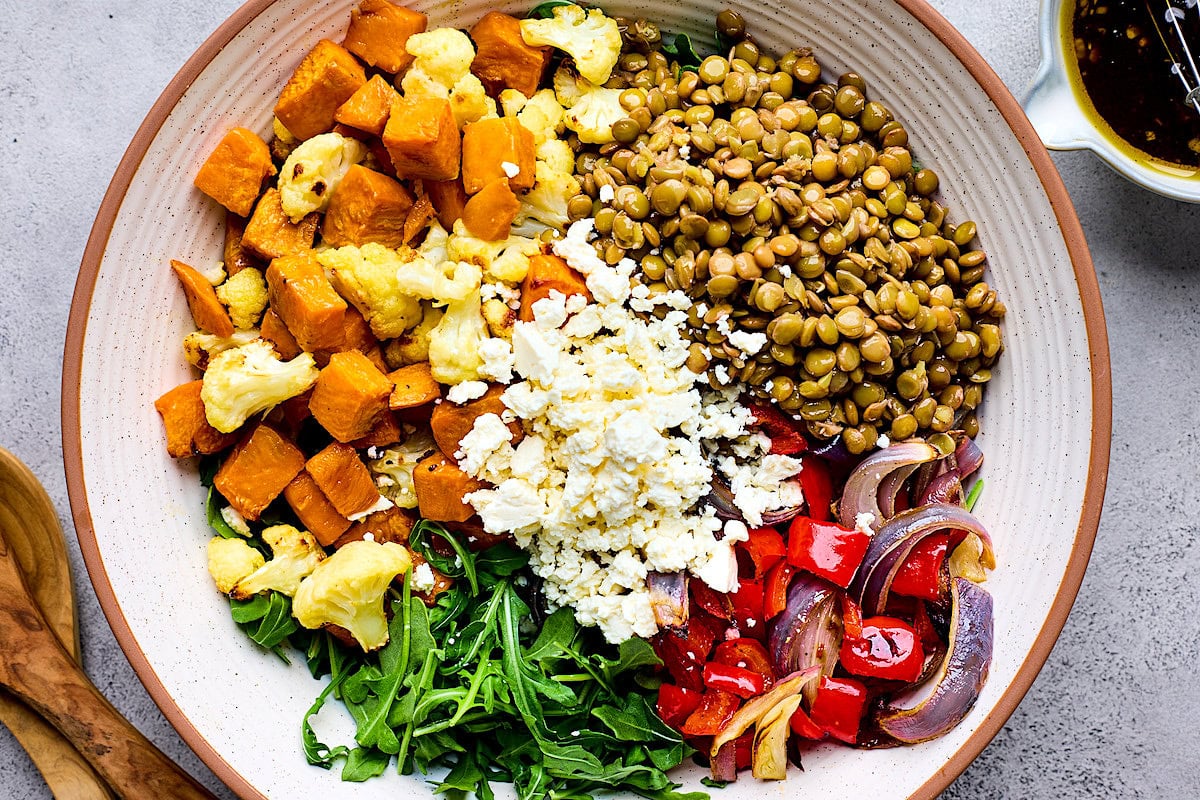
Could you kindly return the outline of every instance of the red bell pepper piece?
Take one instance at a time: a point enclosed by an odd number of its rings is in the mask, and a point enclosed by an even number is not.
[[[912,616],[914,630],[916,631],[926,653],[933,651],[941,645],[941,639],[936,630],[929,615],[925,602],[917,602],[915,610]]]
[[[762,643],[748,636],[719,642],[713,653],[712,660],[717,663],[741,668],[755,672],[764,677],[764,686],[769,687],[774,681],[774,672],[770,656]]]
[[[715,735],[723,729],[740,705],[740,701],[735,695],[723,691],[710,689],[704,693],[697,709],[688,716],[680,730],[685,736],[708,736]]]
[[[725,624],[698,609],[693,609],[690,614],[685,635],[681,636],[673,631],[663,631],[653,637],[651,643],[657,655],[663,662],[675,683],[686,688],[697,691],[703,691],[702,669],[717,639],[724,631]]]
[[[762,578],[768,570],[785,558],[787,552],[782,535],[773,527],[751,528],[748,532],[749,537],[746,541],[737,543],[737,547],[747,554],[754,566],[754,578]]]
[[[679,729],[686,720],[699,707],[702,697],[702,692],[664,682],[659,688],[656,706],[658,715],[672,728]]]
[[[748,405],[760,430],[772,440],[769,454],[794,455],[809,449],[800,424],[769,403],[753,402]]]
[[[734,740],[733,744],[735,751],[735,763],[736,767],[739,771],[747,769],[751,767],[752,762],[754,731],[752,730]]]
[[[765,688],[765,679],[763,675],[750,669],[714,662],[710,662],[704,665],[703,676],[705,685],[710,689],[725,691],[743,698],[748,698],[762,693]]]
[[[689,588],[693,602],[709,614],[720,619],[728,620],[733,618],[733,607],[728,595],[716,591],[701,580],[696,579],[688,582]]]
[[[855,744],[867,701],[867,692],[865,686],[857,680],[846,678],[834,678],[822,676],[818,688],[810,713],[811,720],[829,735],[848,744]]]
[[[809,516],[814,519],[825,521],[832,520],[831,505],[834,493],[833,482],[826,463],[818,456],[807,453],[801,456],[802,467],[799,477]]]
[[[942,581],[942,567],[948,550],[949,534],[939,533],[925,537],[913,548],[901,564],[892,581],[890,590],[898,594],[936,602],[941,600],[944,595]]]
[[[764,584],[764,617],[768,620],[772,619],[785,609],[787,601],[787,593],[790,586],[791,580],[797,569],[786,561],[780,561],[767,572]]]
[[[764,607],[764,588],[762,580],[741,579],[736,591],[728,595],[733,607],[734,619],[741,634],[765,641],[767,634],[763,611]]]
[[[863,630],[863,619],[860,606],[847,594],[843,594],[841,598],[841,604],[843,619],[843,628],[844,638],[848,637],[852,638],[861,637]]]
[[[870,540],[868,535],[860,531],[843,527],[835,523],[816,520],[808,517],[796,517],[791,521],[788,540],[788,561],[794,566],[807,570],[844,588],[848,587],[866,552]]]
[[[810,739],[823,739],[826,734],[825,730],[811,719],[802,707],[798,706],[791,717],[789,723],[792,731],[799,736]]]
[[[839,656],[840,663],[849,673],[860,676],[911,682],[920,677],[924,664],[924,654],[920,639],[914,628],[902,620],[891,617],[877,616],[864,619],[860,636],[852,637],[847,633],[843,638]]]

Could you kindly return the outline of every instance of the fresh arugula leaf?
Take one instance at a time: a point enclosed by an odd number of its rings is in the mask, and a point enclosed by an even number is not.
[[[221,513],[221,509],[225,504],[224,498],[210,485],[206,498],[205,509],[207,523],[220,536],[227,539],[245,538],[239,534],[226,522]]]
[[[602,672],[608,681],[612,682],[615,678],[628,672],[646,667],[653,667],[663,665],[661,661],[648,641],[644,639],[636,638],[626,640],[619,645],[617,660],[600,659]]]
[[[662,51],[675,59],[681,68],[688,69],[698,67],[702,61],[695,51],[689,36],[681,32],[673,37],[663,36]]]
[[[351,782],[362,782],[383,773],[390,761],[390,756],[369,748],[360,747],[350,750],[341,774],[342,781]]]

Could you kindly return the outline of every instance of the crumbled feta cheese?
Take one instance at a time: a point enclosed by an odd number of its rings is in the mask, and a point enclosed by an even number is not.
[[[348,515],[348,519],[352,521],[358,521],[374,513],[387,510],[394,507],[394,503],[381,494],[376,503],[370,507],[360,512]]]
[[[488,385],[482,381],[465,381],[454,385],[447,391],[447,399],[456,404],[463,404],[483,396],[487,391]]]
[[[411,580],[412,589],[419,592],[427,592],[433,589],[436,584],[436,580],[429,563],[421,563],[413,569]]]
[[[615,197],[615,188],[610,184],[606,183],[598,188],[598,199],[603,203],[610,203]]]
[[[791,480],[801,471],[801,460],[788,456],[767,454],[756,460],[739,460],[729,456],[718,459],[718,467],[728,481],[733,497],[733,503],[748,524],[755,527],[762,525],[762,517],[765,512],[799,505],[803,501],[799,482]]]
[[[727,342],[748,356],[753,356],[762,350],[768,342],[766,333],[737,330],[727,333]]]
[[[239,535],[248,537],[251,535],[251,531],[246,521],[240,512],[230,506],[226,506],[221,508],[220,514],[225,523]]]
[[[870,536],[874,536],[874,531],[873,527],[876,521],[876,515],[871,512],[859,512],[855,518],[855,529]]]
[[[510,179],[520,174],[520,166],[514,163],[507,161],[502,161],[500,165],[506,176]]]
[[[884,434],[879,434],[876,444],[878,448],[885,448],[889,447],[891,443],[889,437]]]
[[[510,443],[513,436],[512,432],[496,413],[488,413],[477,418],[472,428],[459,443],[459,449],[454,454],[462,469],[473,474],[477,474],[483,469],[484,461]]]
[[[515,361],[512,345],[508,341],[498,338],[485,338],[478,344],[478,353],[482,361],[479,371],[480,376],[504,384],[511,383]]]

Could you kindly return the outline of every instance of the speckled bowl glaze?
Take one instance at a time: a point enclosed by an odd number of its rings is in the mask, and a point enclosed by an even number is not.
[[[191,177],[225,131],[238,124],[268,134],[277,92],[305,52],[321,37],[341,38],[352,1],[252,0],[214,33],[173,80],[138,131],[103,202],[84,257],[71,312],[63,384],[64,448],[74,519],[94,587],[124,651],[168,719],[215,773],[243,798],[319,796],[328,800],[430,796],[424,779],[393,774],[362,784],[342,784],[335,773],[306,765],[300,745],[300,719],[322,687],[297,659],[289,668],[238,632],[205,569],[206,528],[195,464],[168,458],[153,401],[167,389],[192,378],[179,345],[192,323],[167,261],[172,257],[203,265],[220,259],[223,211],[192,187]],[[764,0],[741,8],[753,33],[770,52],[811,45],[831,75],[852,67],[908,127],[916,156],[941,175],[941,194],[956,219],[977,221],[995,285],[1010,308],[1004,331],[1007,349],[983,409],[986,489],[976,510],[994,534],[1000,564],[987,585],[996,602],[996,648],[989,681],[971,715],[947,737],[919,746],[869,752],[831,746],[815,748],[786,782],[763,783],[747,778],[716,794],[728,800],[795,795],[933,799],[980,752],[1012,712],[1044,663],[1078,590],[1097,529],[1108,461],[1111,397],[1106,333],[1095,275],[1078,222],[1058,176],[1032,127],[991,69],[950,25],[921,0]],[[685,31],[705,43],[720,1],[612,4],[610,12],[655,17],[666,30]],[[433,23],[467,26],[494,5],[481,0],[426,7]],[[678,778],[697,789],[702,770],[682,769]],[[504,4],[519,15],[524,4]]]

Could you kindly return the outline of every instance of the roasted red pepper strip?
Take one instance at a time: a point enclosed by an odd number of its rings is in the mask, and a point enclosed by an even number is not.
[[[723,691],[710,689],[704,693],[696,710],[689,715],[680,730],[685,736],[712,736],[721,731],[740,705],[740,701],[735,695]]]
[[[692,690],[664,682],[659,688],[656,709],[659,716],[671,727],[679,729],[686,720],[699,707],[702,697],[702,692]]]
[[[786,561],[781,561],[767,572],[764,585],[764,617],[768,620],[772,619],[784,610],[787,600],[787,593],[790,586],[791,580],[797,569]]]
[[[785,558],[787,550],[782,536],[776,529],[769,527],[749,529],[747,541],[738,543],[737,547],[745,552],[749,557],[754,566],[754,578],[762,578],[768,570]]]
[[[867,700],[867,692],[865,686],[857,680],[846,678],[833,678],[822,676],[816,696],[809,714],[812,721],[827,733],[835,738],[848,744],[855,745]]]
[[[733,619],[733,607],[728,595],[718,592],[710,587],[701,580],[689,580],[689,588],[693,601],[706,612],[714,617],[726,620]]]
[[[737,591],[728,595],[733,607],[734,619],[742,636],[749,636],[759,640],[765,640],[767,636],[767,627],[764,621],[764,588],[762,580],[741,579]]]
[[[765,686],[769,687],[775,678],[770,656],[762,643],[747,636],[720,642],[713,651],[712,660],[718,663],[738,667],[756,672],[764,677]]]
[[[802,737],[810,739],[823,739],[826,734],[825,730],[814,722],[810,716],[806,713],[802,707],[797,707],[790,720],[790,726],[793,732]]]
[[[750,768],[752,762],[754,731],[752,730],[734,740],[732,744],[735,749],[735,762],[736,766],[739,771]]]
[[[806,517],[796,517],[791,522],[788,539],[788,562],[799,568],[807,570],[844,588],[849,585],[865,554],[870,540],[867,534],[857,530],[845,528],[835,523],[816,520]]]
[[[846,594],[842,594],[841,605],[843,617],[843,627],[844,637],[856,638],[862,636],[863,626],[863,620],[860,606]]]
[[[703,691],[702,669],[717,639],[723,632],[726,625],[698,608],[693,608],[690,613],[685,634],[681,636],[672,631],[663,631],[653,637],[651,643],[658,657],[663,661],[676,684],[697,691]]]
[[[792,419],[774,406],[766,403],[755,402],[748,405],[760,430],[772,440],[769,454],[794,455],[807,450],[808,446],[799,423]]]
[[[703,676],[705,685],[710,689],[725,691],[743,698],[748,698],[760,694],[764,691],[766,683],[763,675],[750,669],[714,662],[710,662],[704,665]]]
[[[826,464],[820,457],[810,453],[801,456],[802,467],[799,477],[809,516],[814,519],[825,521],[832,520],[831,507],[834,492],[833,482]]]
[[[924,664],[924,654],[920,639],[914,628],[899,618],[876,616],[862,620],[861,635],[852,637],[848,631],[843,639],[839,657],[840,664],[849,673],[860,676],[910,682],[914,681],[921,675]]]
[[[901,564],[892,581],[890,591],[903,595],[938,602],[944,597],[941,575],[948,547],[949,535],[944,533],[938,533],[926,537],[917,544]]]

